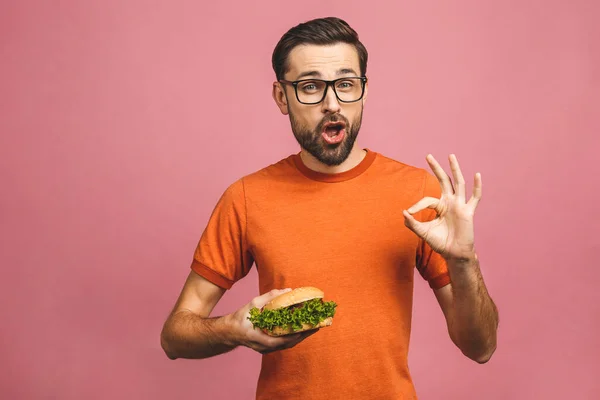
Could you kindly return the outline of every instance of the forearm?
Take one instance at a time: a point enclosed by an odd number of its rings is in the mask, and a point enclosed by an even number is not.
[[[206,358],[225,353],[234,349],[238,344],[234,334],[229,316],[214,318],[203,318],[187,310],[183,310],[171,315],[166,322],[161,333],[161,344],[165,352],[170,359],[182,358],[191,359],[197,359]]]
[[[479,263],[476,256],[457,260],[448,260],[448,266],[452,285],[454,314],[451,329],[458,346],[466,356],[478,362],[487,362],[495,350],[498,321],[498,311],[488,292],[481,274]]]

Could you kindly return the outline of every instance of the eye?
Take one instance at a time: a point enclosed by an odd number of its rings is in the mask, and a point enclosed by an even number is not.
[[[303,83],[298,87],[304,92],[309,93],[319,92],[317,91],[321,90],[323,85],[319,84],[319,82],[312,81],[308,81]]]
[[[348,89],[353,87],[354,86],[354,82],[349,80],[345,81],[342,81],[338,82],[337,87],[340,89]]]

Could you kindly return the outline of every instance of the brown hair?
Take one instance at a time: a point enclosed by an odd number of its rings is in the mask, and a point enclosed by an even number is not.
[[[332,45],[338,43],[346,43],[354,46],[358,53],[361,77],[366,75],[368,54],[366,49],[359,39],[357,32],[348,25],[344,20],[334,17],[327,17],[312,20],[302,23],[292,28],[284,34],[276,46],[272,56],[272,64],[277,80],[283,79],[284,75],[288,69],[288,58],[289,54],[296,46],[305,44],[324,45]]]

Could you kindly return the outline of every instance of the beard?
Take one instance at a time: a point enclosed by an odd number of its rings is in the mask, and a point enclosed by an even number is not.
[[[360,114],[351,124],[346,117],[340,114],[328,114],[322,119],[315,129],[311,129],[299,122],[291,111],[289,112],[291,127],[295,137],[300,146],[319,161],[324,164],[330,166],[337,166],[344,162],[348,157],[353,147],[359,132],[362,121],[362,107]],[[330,122],[345,122],[345,136],[341,143],[329,144],[323,139],[322,134],[324,125]]]

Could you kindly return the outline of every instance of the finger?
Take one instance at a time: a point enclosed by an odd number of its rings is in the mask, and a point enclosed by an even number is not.
[[[427,232],[430,222],[423,223],[416,220],[409,212],[404,209],[403,214],[405,217],[405,225],[419,237],[424,238]]]
[[[264,347],[266,351],[271,351],[284,349],[292,347],[300,341],[300,334],[291,334],[280,336],[271,336],[266,334],[263,335],[267,336],[262,340],[258,341],[262,347]]]
[[[298,333],[285,336],[284,338],[285,338],[287,342],[284,346],[288,348],[292,347],[303,341],[309,337],[313,335],[319,331],[319,329],[313,329],[315,330],[311,330]]]
[[[453,175],[454,183],[455,193],[461,201],[465,201],[465,181],[460,168],[457,158],[454,154],[451,154],[449,158],[451,170]]]
[[[315,333],[320,330],[319,329],[319,328],[316,329],[312,329],[294,333],[291,333],[280,337],[280,339],[288,341],[291,341],[300,340]]]
[[[274,289],[260,296],[254,298],[251,302],[252,307],[261,308],[275,298],[284,293],[288,292],[292,290],[290,287],[285,289]]]
[[[299,335],[297,339],[299,340],[297,341],[301,341],[313,335],[319,331],[320,329],[318,328],[316,329],[312,329],[308,331],[302,332]]]
[[[267,354],[274,351],[287,349],[296,346],[296,345],[319,331],[319,329],[315,329],[313,330],[305,331],[286,335],[278,337],[273,337],[265,334],[266,337],[264,341],[257,342],[262,348],[262,350],[256,350],[263,354]]]
[[[442,189],[442,193],[450,195],[454,193],[453,186],[452,188],[452,183],[449,177],[434,157],[430,153],[426,158],[433,172],[438,179],[440,183]]]
[[[473,194],[471,198],[467,204],[473,207],[474,208],[476,208],[478,204],[482,197],[482,178],[480,173],[476,173],[475,176],[474,181]]]
[[[427,208],[436,209],[440,201],[439,199],[431,197],[425,197],[423,198],[413,205],[407,210],[409,214],[413,215]]]

